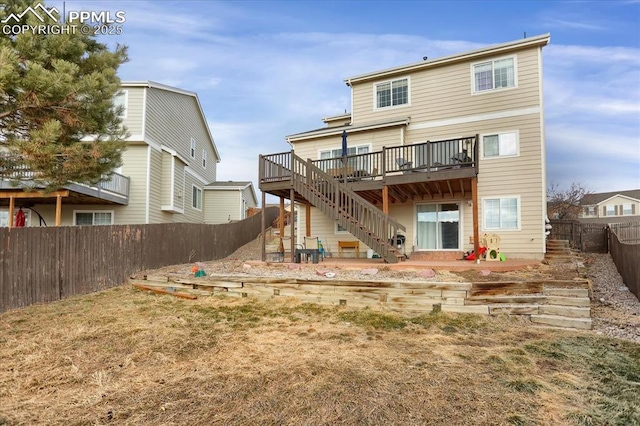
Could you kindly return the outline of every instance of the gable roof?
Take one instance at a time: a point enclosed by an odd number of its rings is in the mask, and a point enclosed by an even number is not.
[[[158,89],[192,97],[195,99],[202,120],[210,140],[218,163],[222,160],[216,146],[214,139],[210,130],[201,104],[198,97],[197,93],[174,87],[151,81],[121,81],[121,87],[145,87]]]
[[[344,81],[349,87],[354,83],[359,82],[392,76],[398,74],[412,72],[456,62],[466,61],[490,55],[501,54],[523,49],[528,47],[543,46],[547,45],[550,40],[550,33],[545,34],[481,48],[474,50],[452,55],[442,57],[431,60],[427,60],[358,75],[344,79]]]
[[[250,187],[252,196],[257,206],[258,201],[253,185],[252,181],[217,181],[207,184],[204,189],[215,190],[237,190],[241,191]]]
[[[634,199],[640,203],[640,189],[636,189],[634,190],[621,191],[613,192],[609,192],[589,194],[585,195],[580,202],[581,205],[593,205],[602,203],[602,202],[619,195],[625,197]]]

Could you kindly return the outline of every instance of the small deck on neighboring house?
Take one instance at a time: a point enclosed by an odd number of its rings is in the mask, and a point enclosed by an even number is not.
[[[4,179],[0,179],[0,207],[9,207],[9,217],[13,217],[14,209],[22,207],[30,207],[37,204],[56,204],[56,227],[60,224],[61,207],[62,203],[76,205],[127,205],[129,201],[129,195],[130,177],[115,173],[95,185],[71,183],[56,191],[46,192],[36,188],[32,188],[29,184],[30,172],[21,168]],[[11,227],[11,220],[8,225]]]
[[[294,151],[259,156],[259,180],[264,202],[267,193],[281,198],[281,207],[284,199],[316,207],[381,256],[386,262],[395,263],[405,258],[389,241],[395,241],[399,233],[407,228],[389,215],[389,204],[420,200],[469,199],[473,206],[474,248],[478,253],[478,213],[477,190],[479,135],[460,138],[384,148],[380,151],[320,160],[305,160],[296,155]],[[307,217],[306,235],[311,236],[310,218]],[[291,239],[291,252],[294,252],[294,240]]]

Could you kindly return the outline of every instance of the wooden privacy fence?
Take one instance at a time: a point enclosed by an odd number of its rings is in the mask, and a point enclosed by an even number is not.
[[[634,234],[640,228],[640,224],[636,223],[635,232],[632,227],[620,227],[620,232],[615,226],[611,225],[611,231],[609,235],[609,243],[611,256],[625,284],[636,297],[640,299],[640,241],[638,241],[636,233],[635,243],[630,242]],[[618,231],[628,238],[629,243],[618,236]],[[630,225],[628,224],[617,224],[620,225]]]
[[[0,312],[37,303],[47,303],[75,295],[88,293],[123,284],[129,275],[137,271],[184,263],[221,259],[231,254],[238,248],[256,238],[261,230],[261,215],[255,215],[242,221],[218,225],[190,224],[183,223],[173,224],[54,227],[0,229]],[[266,220],[270,223],[278,214],[279,210],[276,206],[265,209]]]
[[[572,248],[577,249],[583,252],[598,253],[605,253],[608,251],[607,232],[607,225],[602,223],[582,223],[576,220],[551,220],[550,223],[552,227],[549,239],[568,240]]]

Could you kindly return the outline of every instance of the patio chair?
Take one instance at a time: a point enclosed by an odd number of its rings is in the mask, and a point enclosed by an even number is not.
[[[405,173],[411,170],[412,168],[412,163],[411,161],[407,161],[402,157],[396,158],[396,160],[399,170],[403,170]]]

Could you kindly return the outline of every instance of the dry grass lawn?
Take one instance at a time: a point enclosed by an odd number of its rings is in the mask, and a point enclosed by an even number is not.
[[[34,306],[0,315],[0,424],[132,425],[331,425],[640,425],[640,346],[629,342],[598,337],[593,333],[536,328],[521,319],[435,314],[411,317],[370,311],[323,307],[282,299],[267,302],[219,297],[201,298],[194,301],[142,292],[127,286],[42,306]]]

